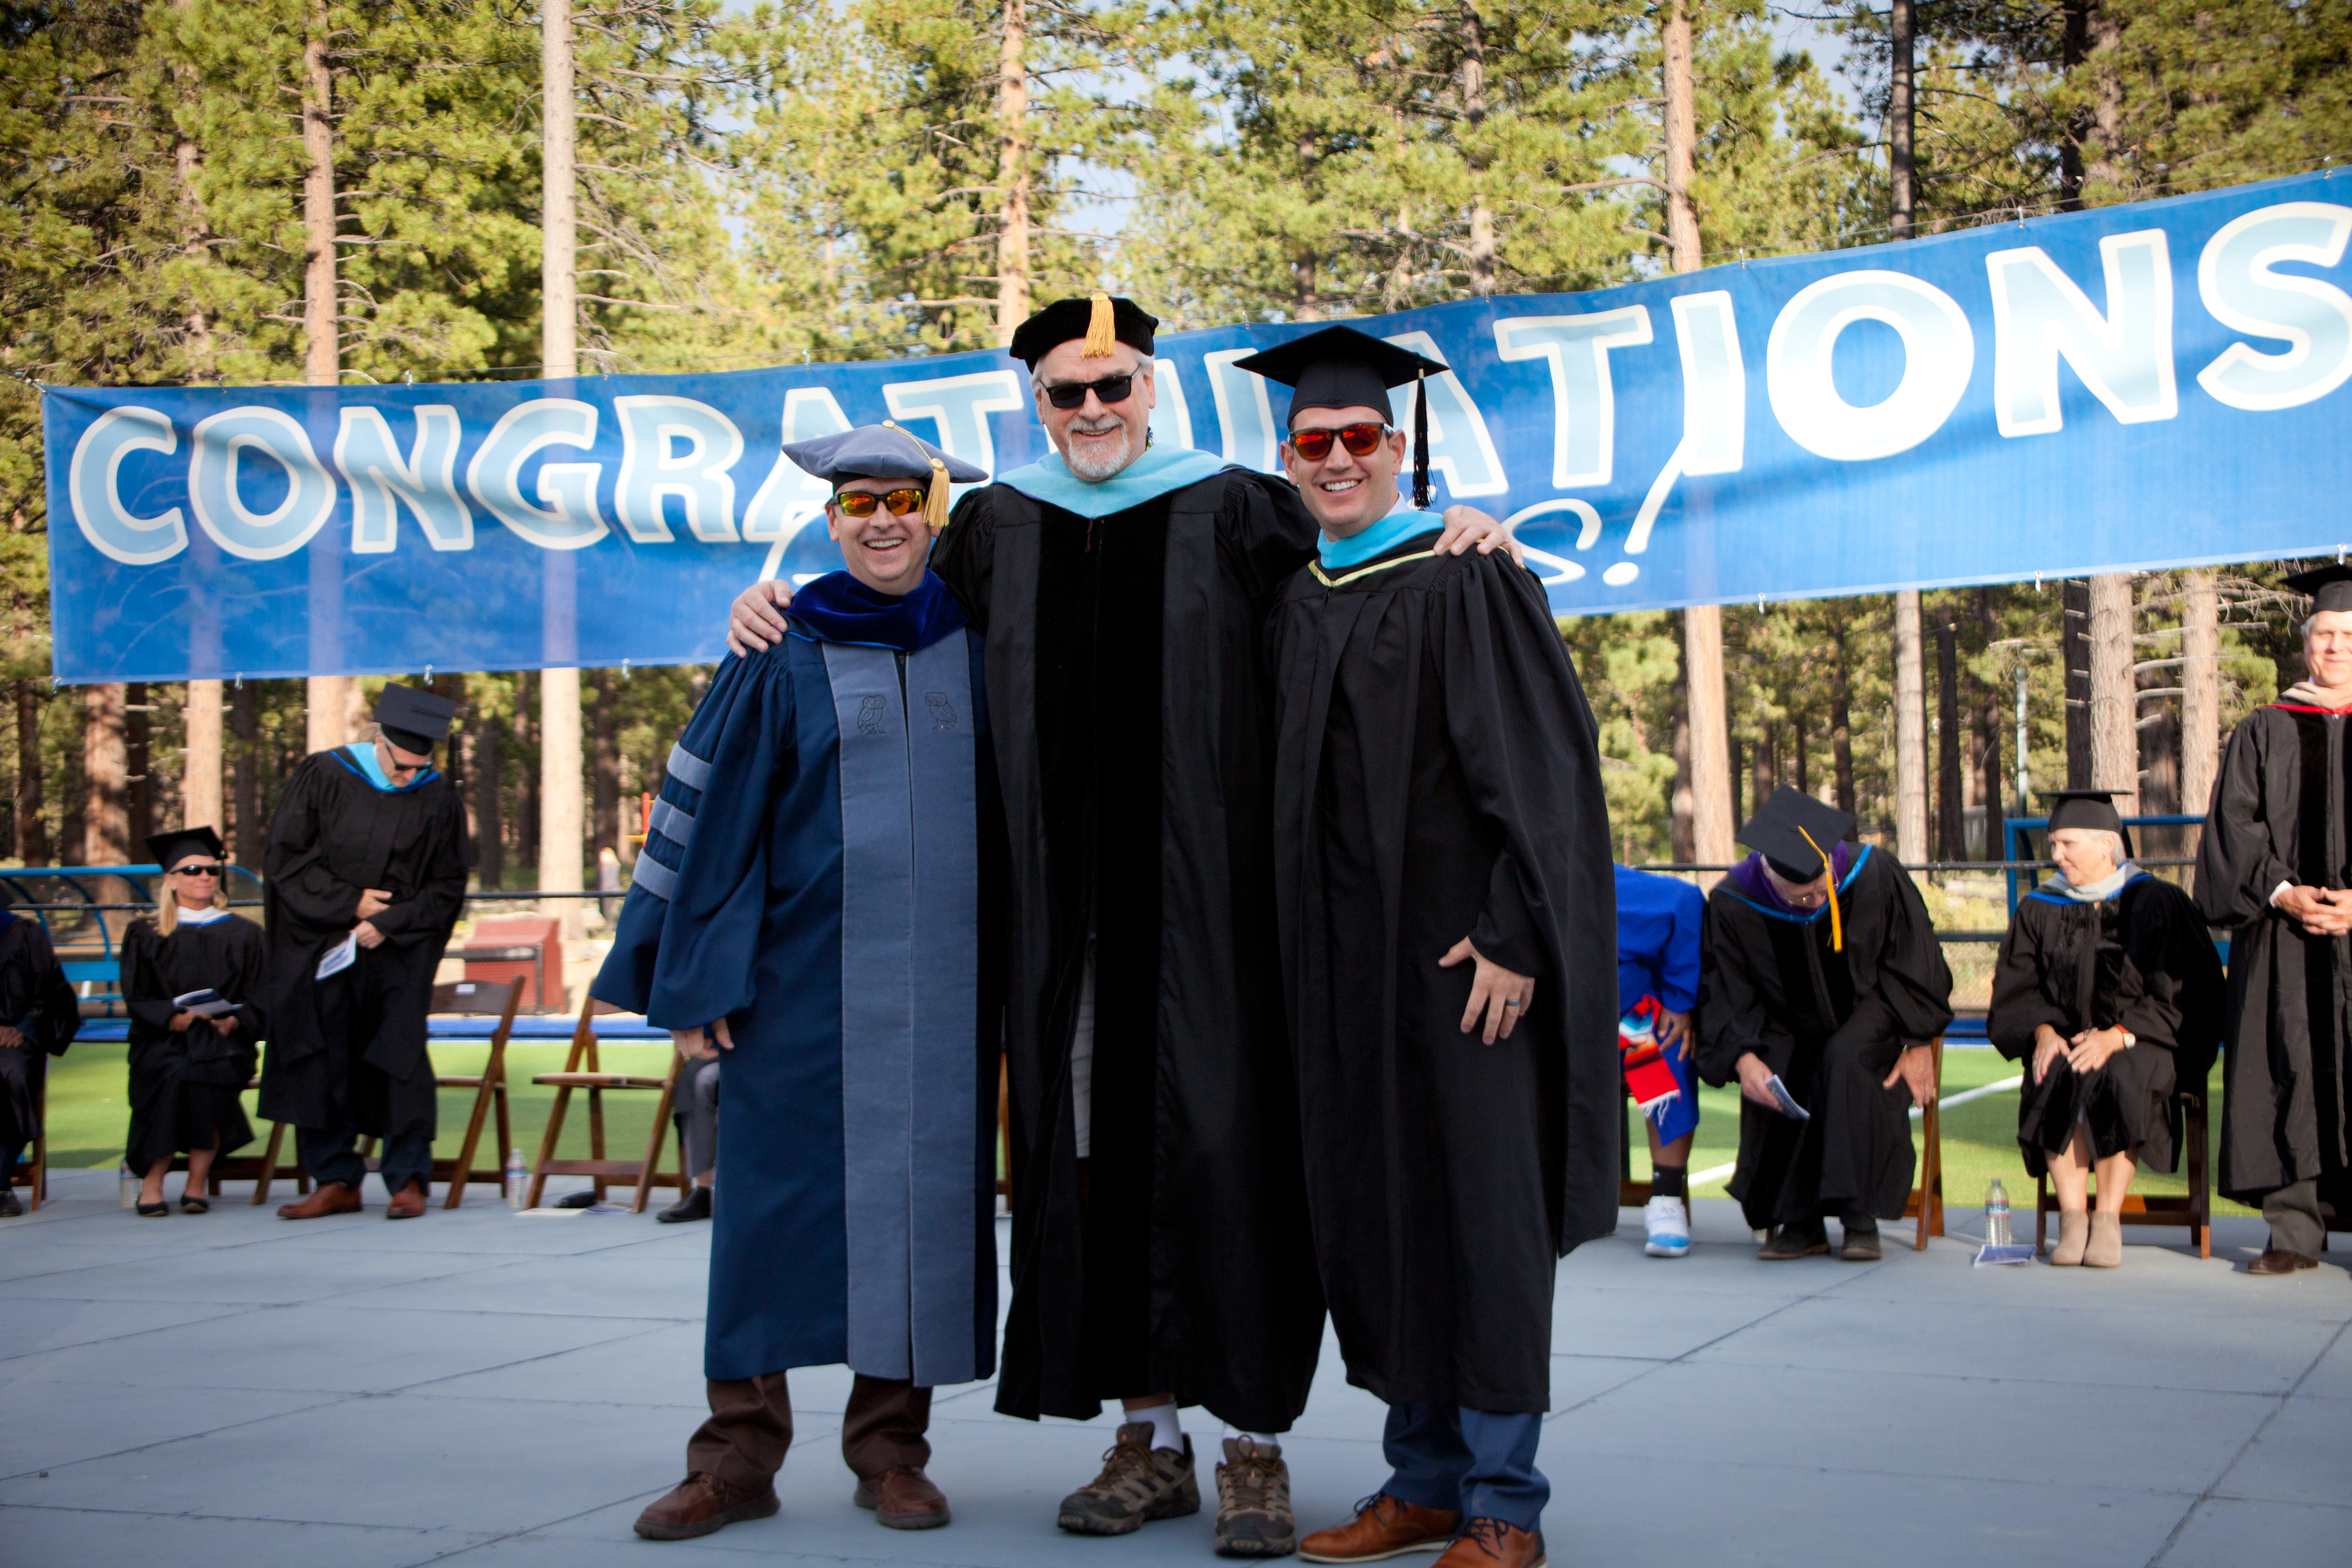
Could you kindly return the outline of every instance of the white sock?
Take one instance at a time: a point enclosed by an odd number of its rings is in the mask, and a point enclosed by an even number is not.
[[[1225,1441],[1247,1437],[1262,1451],[1278,1456],[1281,1450],[1280,1438],[1276,1436],[1246,1432],[1226,1423],[1223,1427],[1222,1436]]]
[[[1184,1441],[1181,1426],[1179,1408],[1174,1402],[1139,1409],[1129,1409],[1124,1412],[1123,1421],[1129,1424],[1148,1422],[1154,1427],[1151,1447],[1181,1453]]]

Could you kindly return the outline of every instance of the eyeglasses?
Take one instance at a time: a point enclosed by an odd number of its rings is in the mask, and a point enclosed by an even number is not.
[[[218,864],[184,864],[173,868],[173,874],[185,877],[201,878],[217,878],[223,875],[225,868]]]
[[[1079,408],[1085,403],[1087,393],[1091,391],[1102,404],[1108,405],[1125,402],[1131,394],[1134,374],[1130,373],[1090,382],[1045,386],[1044,391],[1054,407],[1065,410]]]
[[[1380,422],[1360,422],[1335,429],[1324,428],[1292,431],[1290,443],[1302,458],[1311,462],[1321,461],[1329,455],[1335,437],[1349,454],[1360,458],[1369,456],[1379,447],[1391,427]]]
[[[892,489],[879,494],[864,491],[838,491],[830,499],[847,516],[862,519],[873,515],[878,503],[886,507],[891,514],[903,517],[919,512],[925,503],[926,494],[922,489],[912,488]]]

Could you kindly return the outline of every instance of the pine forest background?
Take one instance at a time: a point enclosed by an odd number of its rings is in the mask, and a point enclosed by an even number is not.
[[[1659,8],[1597,0],[579,0],[577,37],[582,369],[655,373],[988,348],[1025,303],[1104,286],[1134,295],[1175,331],[1245,320],[1329,320],[1490,293],[1586,289],[1666,271]],[[332,343],[345,380],[458,380],[536,374],[540,361],[540,11],[529,0],[0,0],[0,609],[15,743],[0,746],[0,861],[79,864],[90,858],[85,736],[110,725],[126,738],[128,841],[178,820],[181,687],[51,689],[37,381],[97,384],[300,381],[316,220],[331,224]],[[1916,223],[1920,230],[2215,187],[2320,166],[2352,143],[2352,0],[1916,0]],[[1693,195],[1708,259],[1830,249],[1888,237],[1888,14],[1689,0],[1697,119]],[[1893,834],[1892,602],[1857,597],[1724,613],[1738,813],[1785,781],[1859,812],[1869,837]],[[2066,629],[2082,588],[2054,582],[1926,595],[1935,858],[1999,857],[1986,818],[2016,814],[2018,670],[2023,669],[2030,779],[2051,787],[2070,774]],[[1650,613],[1562,622],[1601,724],[1617,849],[1631,862],[1690,858],[1675,617]],[[539,857],[536,675],[442,676],[465,704],[449,764],[472,812],[482,886],[531,886]],[[587,843],[615,847],[708,671],[585,671]],[[2181,574],[2136,580],[2142,811],[2179,811],[2182,756],[2219,737],[2180,731]],[[237,858],[255,862],[276,787],[305,749],[303,682],[253,681],[227,694],[226,824]],[[2290,600],[2270,567],[2219,574],[2223,729],[2299,675]],[[1843,54],[1835,72],[1783,42],[1796,22]]]

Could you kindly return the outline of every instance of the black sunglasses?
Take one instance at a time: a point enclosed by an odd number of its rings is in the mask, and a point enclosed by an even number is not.
[[[205,864],[188,863],[174,867],[173,874],[184,876],[217,878],[224,874],[225,868],[218,864]]]
[[[1377,449],[1391,427],[1380,422],[1360,422],[1335,429],[1325,428],[1293,431],[1290,437],[1291,444],[1302,458],[1311,462],[1323,460],[1329,455],[1335,437],[1349,454],[1360,458],[1369,456]]]
[[[903,488],[878,493],[861,491],[839,491],[831,500],[846,516],[864,518],[873,515],[877,503],[887,508],[891,514],[903,517],[921,510],[926,500],[925,490],[914,488]]]
[[[1107,377],[1093,382],[1048,385],[1043,388],[1052,406],[1068,411],[1082,406],[1090,390],[1106,406],[1126,401],[1131,393],[1134,374],[1130,374]]]

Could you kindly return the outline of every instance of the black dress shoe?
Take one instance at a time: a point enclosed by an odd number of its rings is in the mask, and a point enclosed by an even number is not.
[[[663,1223],[679,1223],[706,1220],[711,1217],[711,1188],[697,1184],[680,1203],[658,1212],[656,1218]]]
[[[1769,1240],[1759,1249],[1759,1258],[1764,1260],[1789,1260],[1810,1256],[1825,1254],[1830,1250],[1825,1230],[1784,1225],[1776,1229]]]
[[[12,1191],[0,1186],[0,1217],[17,1217],[25,1213],[23,1206]]]
[[[2312,1269],[2317,1267],[2316,1259],[2291,1250],[2268,1247],[2248,1266],[2247,1273],[2255,1276],[2280,1276],[2304,1269]]]
[[[1840,1258],[1848,1261],[1881,1261],[1882,1254],[1878,1229],[1874,1220],[1868,1221],[1849,1221],[1843,1223]]]
[[[179,1206],[182,1212],[192,1215],[201,1215],[209,1213],[209,1201],[204,1197],[184,1194],[179,1203]]]

